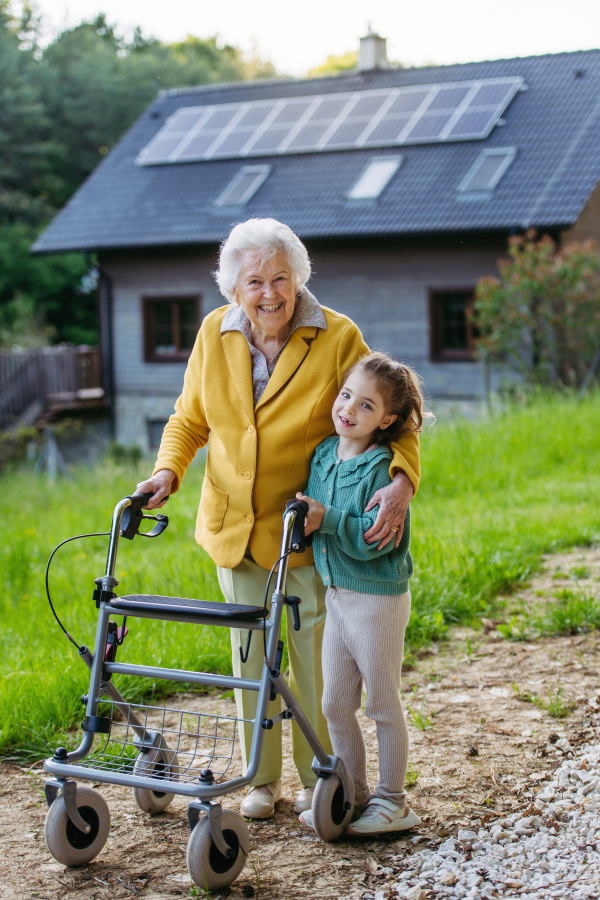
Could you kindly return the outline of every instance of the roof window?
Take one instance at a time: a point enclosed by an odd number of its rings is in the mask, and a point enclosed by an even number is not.
[[[348,199],[355,200],[374,199],[379,197],[399,168],[402,161],[402,156],[386,156],[382,157],[373,157],[349,193]]]
[[[215,206],[243,206],[249,201],[269,175],[272,167],[268,165],[258,165],[254,166],[242,166],[215,202]]]
[[[490,192],[494,189],[516,156],[516,148],[512,147],[505,148],[490,148],[482,151],[461,182],[458,189],[462,193]]]

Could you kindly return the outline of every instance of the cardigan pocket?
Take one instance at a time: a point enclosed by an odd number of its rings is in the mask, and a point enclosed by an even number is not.
[[[211,480],[206,474],[203,484],[201,496],[200,509],[203,521],[208,531],[214,534],[218,533],[222,528],[225,515],[227,511],[230,496],[215,486]]]

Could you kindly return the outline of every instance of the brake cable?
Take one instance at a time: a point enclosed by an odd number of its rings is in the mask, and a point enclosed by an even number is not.
[[[277,560],[270,571],[265,592],[263,607],[265,611],[267,608],[270,584],[276,568],[282,560],[286,558],[294,550],[291,548]],[[245,651],[242,650],[242,646],[239,647],[240,658],[242,663],[246,663],[248,658],[252,634],[252,630],[249,630]],[[262,631],[263,635],[263,640],[264,658],[267,659],[266,638],[266,615],[263,619],[263,627]]]
[[[61,622],[57,614],[52,601],[49,588],[49,573],[50,565],[55,554],[63,545],[71,541],[83,538],[101,536],[109,536],[110,532],[96,533],[78,535],[65,540],[55,547],[50,556],[46,567],[45,584],[48,601],[52,612],[58,624],[71,643],[81,652],[84,648],[74,639]]]
[[[294,550],[291,548],[279,558],[273,566],[270,572],[266,588],[263,607],[265,611],[267,610],[269,590],[270,584],[275,570],[281,562],[283,560]],[[267,660],[266,633],[266,616],[263,620],[263,627],[262,631],[263,635],[263,644],[265,663]]]

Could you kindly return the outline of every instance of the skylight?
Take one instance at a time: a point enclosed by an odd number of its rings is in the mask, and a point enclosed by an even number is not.
[[[491,148],[482,150],[477,159],[461,182],[458,189],[461,193],[470,192],[488,192],[494,189],[516,156],[516,148],[511,146],[506,148]]]
[[[182,106],[173,113],[136,159],[137,165],[148,165],[244,157],[328,151],[483,139],[487,137],[514,96],[524,86],[522,77],[510,77],[418,85],[200,106]]]
[[[373,157],[349,193],[348,198],[353,200],[372,199],[379,197],[397,171],[403,161],[401,156]]]
[[[271,170],[271,165],[259,165],[255,166],[242,166],[216,201],[215,206],[243,206],[248,202],[269,175]]]

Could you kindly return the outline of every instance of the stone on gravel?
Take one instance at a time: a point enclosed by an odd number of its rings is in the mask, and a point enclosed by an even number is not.
[[[470,830],[464,829],[459,829],[457,837],[459,841],[470,841],[477,840],[478,836],[476,832]]]

